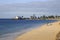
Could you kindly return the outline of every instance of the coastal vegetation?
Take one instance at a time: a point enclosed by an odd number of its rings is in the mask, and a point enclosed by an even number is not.
[[[34,13],[33,16],[28,17],[30,18],[27,18],[23,16],[17,16],[13,19],[22,20],[60,20],[60,16],[53,16],[55,15],[46,16],[44,15],[39,17],[39,15],[37,18],[37,15],[36,17]]]

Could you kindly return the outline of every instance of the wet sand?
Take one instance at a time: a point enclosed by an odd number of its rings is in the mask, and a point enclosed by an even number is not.
[[[60,31],[60,21],[56,22],[43,25],[42,26],[32,30],[28,32],[23,34],[20,36],[16,37],[16,39],[14,40],[56,40],[57,38],[57,36]]]

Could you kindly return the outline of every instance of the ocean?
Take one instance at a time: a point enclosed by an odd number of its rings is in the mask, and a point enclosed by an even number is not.
[[[45,23],[55,22],[57,20],[12,20],[4,19],[0,19],[0,40],[15,40],[16,37],[23,34],[24,33],[29,31],[42,25],[47,24]]]

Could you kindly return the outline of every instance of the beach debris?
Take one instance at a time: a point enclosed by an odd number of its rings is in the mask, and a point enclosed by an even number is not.
[[[48,26],[52,25],[52,23],[47,23]]]

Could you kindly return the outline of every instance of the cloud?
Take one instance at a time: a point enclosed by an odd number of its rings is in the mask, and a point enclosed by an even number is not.
[[[44,15],[60,15],[60,0],[51,0],[49,1],[41,2],[40,0],[38,3],[38,1],[27,3],[20,3],[12,4],[0,5],[0,14],[2,15],[6,15],[4,16],[5,18],[7,14],[10,14],[10,16],[14,16],[18,15],[31,16],[29,15],[33,14],[39,15],[37,14]],[[12,15],[12,14],[13,14],[14,15]],[[28,14],[28,15],[27,15],[27,14]]]

